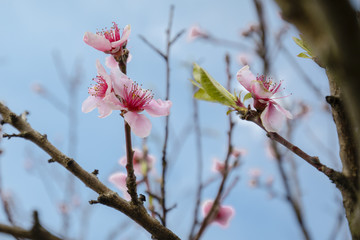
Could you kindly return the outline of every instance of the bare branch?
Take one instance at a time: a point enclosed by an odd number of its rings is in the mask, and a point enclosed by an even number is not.
[[[0,102],[0,113],[2,116],[4,122],[13,126],[22,134],[26,133],[25,138],[33,142],[51,156],[51,158],[64,167],[79,179],[88,187],[99,194],[97,201],[107,206],[111,207],[120,211],[136,222],[158,239],[180,239],[168,229],[163,226],[155,219],[150,216],[142,205],[138,206],[129,203],[123,199],[116,193],[107,188],[96,176],[84,170],[75,160],[68,157],[51,144],[46,137],[33,129],[28,122],[11,111],[4,104]]]

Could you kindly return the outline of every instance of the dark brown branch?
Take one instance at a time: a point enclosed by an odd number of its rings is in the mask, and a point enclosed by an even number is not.
[[[129,124],[124,120],[125,133],[126,145],[126,150],[127,162],[126,166],[127,174],[126,183],[128,190],[128,192],[131,197],[131,202],[136,205],[141,203],[138,200],[136,177],[134,173],[133,162],[133,158],[134,152],[132,148],[131,135],[131,129]]]
[[[348,181],[342,173],[338,172],[333,169],[328,167],[320,162],[318,157],[309,155],[299,148],[288,141],[277,133],[273,132],[267,132],[263,126],[259,117],[259,113],[251,109],[243,118],[243,119],[254,122],[256,124],[266,131],[268,137],[273,140],[279,143],[304,160],[319,171],[323,173],[339,187],[350,187]]]
[[[48,141],[46,137],[33,129],[28,122],[11,111],[4,104],[0,102],[0,114],[2,115],[4,123],[14,126],[19,132],[25,136],[24,138],[34,143],[50,155],[50,157],[73,174],[88,187],[99,194],[98,201],[102,204],[111,207],[120,211],[136,222],[140,225],[156,238],[160,240],[171,239],[180,239],[168,229],[163,226],[155,219],[151,217],[143,206],[136,206],[129,203],[123,199],[116,193],[107,188],[97,177],[83,169],[75,160],[70,158],[61,152]]]
[[[35,211],[33,214],[34,221],[33,226],[30,230],[27,230],[20,227],[14,226],[9,226],[4,224],[0,224],[0,233],[3,233],[11,235],[15,237],[16,238],[23,238],[37,240],[63,240],[60,238],[55,236],[49,232],[40,224],[37,212]]]

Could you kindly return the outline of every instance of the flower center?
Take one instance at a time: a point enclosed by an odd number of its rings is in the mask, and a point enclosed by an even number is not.
[[[281,81],[279,84],[273,82],[271,78],[267,78],[265,75],[261,75],[256,77],[256,80],[262,82],[263,86],[270,92],[276,93],[281,85]]]
[[[98,76],[92,80],[97,82],[98,83],[94,86],[90,88],[89,87],[88,93],[92,95],[93,96],[97,97],[104,98],[107,90],[108,89],[108,85],[105,80],[102,76]]]
[[[153,98],[153,95],[151,91],[142,89],[138,84],[134,82],[131,86],[130,89],[128,86],[124,86],[124,94],[123,98],[120,99],[121,102],[128,111],[137,112],[143,111],[145,106],[148,105]]]
[[[120,40],[120,31],[117,24],[114,22],[113,21],[113,26],[108,31],[106,28],[100,32],[97,32],[97,34],[103,36],[111,42],[115,42],[119,40]]]

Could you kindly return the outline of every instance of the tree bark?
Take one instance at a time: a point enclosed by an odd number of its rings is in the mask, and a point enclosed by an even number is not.
[[[360,205],[358,200],[360,196],[359,186],[360,184],[359,172],[360,130],[360,98],[360,68],[358,64],[358,58],[360,55],[360,35],[359,24],[357,14],[351,5],[349,1],[343,0],[325,1],[327,0],[275,0],[281,9],[283,18],[296,26],[311,49],[313,56],[313,60],[326,70],[329,79],[330,91],[330,96],[326,97],[327,102],[332,106],[332,112],[338,135],[340,150],[339,154],[342,162],[342,172],[348,181],[342,185],[337,185],[342,194],[344,206],[353,239],[360,239]]]

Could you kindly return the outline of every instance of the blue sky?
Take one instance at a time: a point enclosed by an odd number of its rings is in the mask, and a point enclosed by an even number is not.
[[[95,62],[98,58],[103,64],[106,56],[85,44],[82,40],[84,32],[110,27],[113,20],[121,26],[131,24],[132,31],[128,45],[133,58],[128,67],[128,76],[154,91],[156,98],[165,98],[165,65],[161,58],[138,38],[142,35],[161,49],[165,49],[165,30],[167,26],[170,5],[175,4],[173,34],[196,23],[217,37],[251,44],[239,35],[241,31],[257,20],[252,0],[204,1],[147,1],[143,0],[123,1],[104,0],[50,1],[39,1],[1,0],[0,18],[2,37],[0,41],[0,71],[1,75],[0,100],[5,102],[13,111],[20,113],[27,109],[30,113],[28,119],[34,128],[47,135],[52,142],[66,153],[69,125],[67,116],[55,109],[49,102],[32,91],[31,86],[35,83],[41,84],[59,99],[67,104],[69,94],[64,88],[53,59],[54,53],[61,56],[67,74],[73,74],[75,67],[81,66],[82,80],[77,101],[71,103],[78,109],[78,146],[76,160],[87,170],[100,169],[99,178],[112,187],[107,181],[108,175],[121,169],[116,160],[124,154],[123,120],[115,113],[104,119],[97,118],[97,110],[87,114],[81,113],[81,103],[87,96],[87,90],[96,74]],[[233,59],[231,68],[233,77],[241,67],[235,60],[239,53],[253,54],[252,49],[231,49],[202,41],[186,42],[186,34],[173,46],[171,54],[171,90],[170,97],[173,102],[169,150],[175,160],[170,163],[168,186],[168,203],[178,205],[169,215],[169,227],[184,240],[190,228],[195,189],[195,161],[194,134],[181,139],[182,149],[177,153],[179,138],[192,120],[192,95],[190,82],[191,70],[187,65],[196,60],[219,82],[226,83],[224,56],[227,51]],[[267,157],[265,149],[267,139],[263,131],[248,123],[238,120],[234,135],[234,146],[248,150],[241,166],[231,177],[239,176],[240,180],[223,204],[235,207],[236,214],[229,228],[224,230],[215,225],[207,230],[203,239],[303,239],[293,213],[287,202],[282,198],[269,199],[265,189],[253,189],[248,186],[250,168],[262,168],[264,179],[270,175],[275,177],[274,188],[281,196],[284,192],[275,162]],[[26,227],[31,223],[31,210],[38,209],[44,225],[55,232],[61,232],[61,219],[56,204],[67,195],[63,192],[68,176],[63,169],[55,164],[47,164],[48,156],[31,144],[19,138],[0,142],[5,152],[0,156],[3,187],[14,196],[17,209],[15,215],[20,225]],[[282,54],[271,60],[273,67],[271,75],[274,79],[284,81],[285,95],[292,94],[283,101],[290,108],[300,100],[311,106],[311,111],[305,120],[299,122],[294,130],[294,143],[312,155],[317,155],[328,166],[338,169],[337,144],[335,128],[330,115],[323,110],[324,102],[320,102]],[[341,211],[341,196],[329,180],[298,158],[294,157],[297,165],[306,224],[313,239],[329,239],[331,231],[335,226],[337,214]],[[148,234],[119,213],[102,206],[89,206],[87,202],[97,196],[76,180],[73,186],[78,193],[80,204],[71,220],[71,237],[77,238],[81,229],[81,213],[87,212],[90,224],[85,239],[105,239],[116,226],[125,224],[116,239],[149,239]],[[213,157],[224,158],[226,151],[227,111],[225,107],[210,103],[201,102],[199,106],[204,148],[204,173],[207,178],[212,175],[210,170]],[[326,75],[311,60],[295,59],[321,90],[324,97],[328,92]],[[160,160],[163,135],[164,118],[152,118],[153,130],[149,140],[149,151]],[[266,2],[266,15],[271,34],[275,34],[283,24],[273,3]],[[284,44],[295,57],[302,50],[291,41],[291,36],[299,36],[295,29],[291,28],[284,37]],[[205,190],[204,198],[213,198],[219,181]],[[261,73],[261,62],[254,56],[251,66],[252,71]],[[336,239],[347,239],[347,227],[344,223]],[[23,167],[30,160],[37,163],[30,171]],[[134,136],[134,146],[141,147],[141,141]],[[0,212],[0,221],[5,222],[4,215]],[[6,132],[13,132],[13,128],[5,127]],[[239,88],[234,76],[233,86]],[[10,239],[1,235],[2,239]]]

